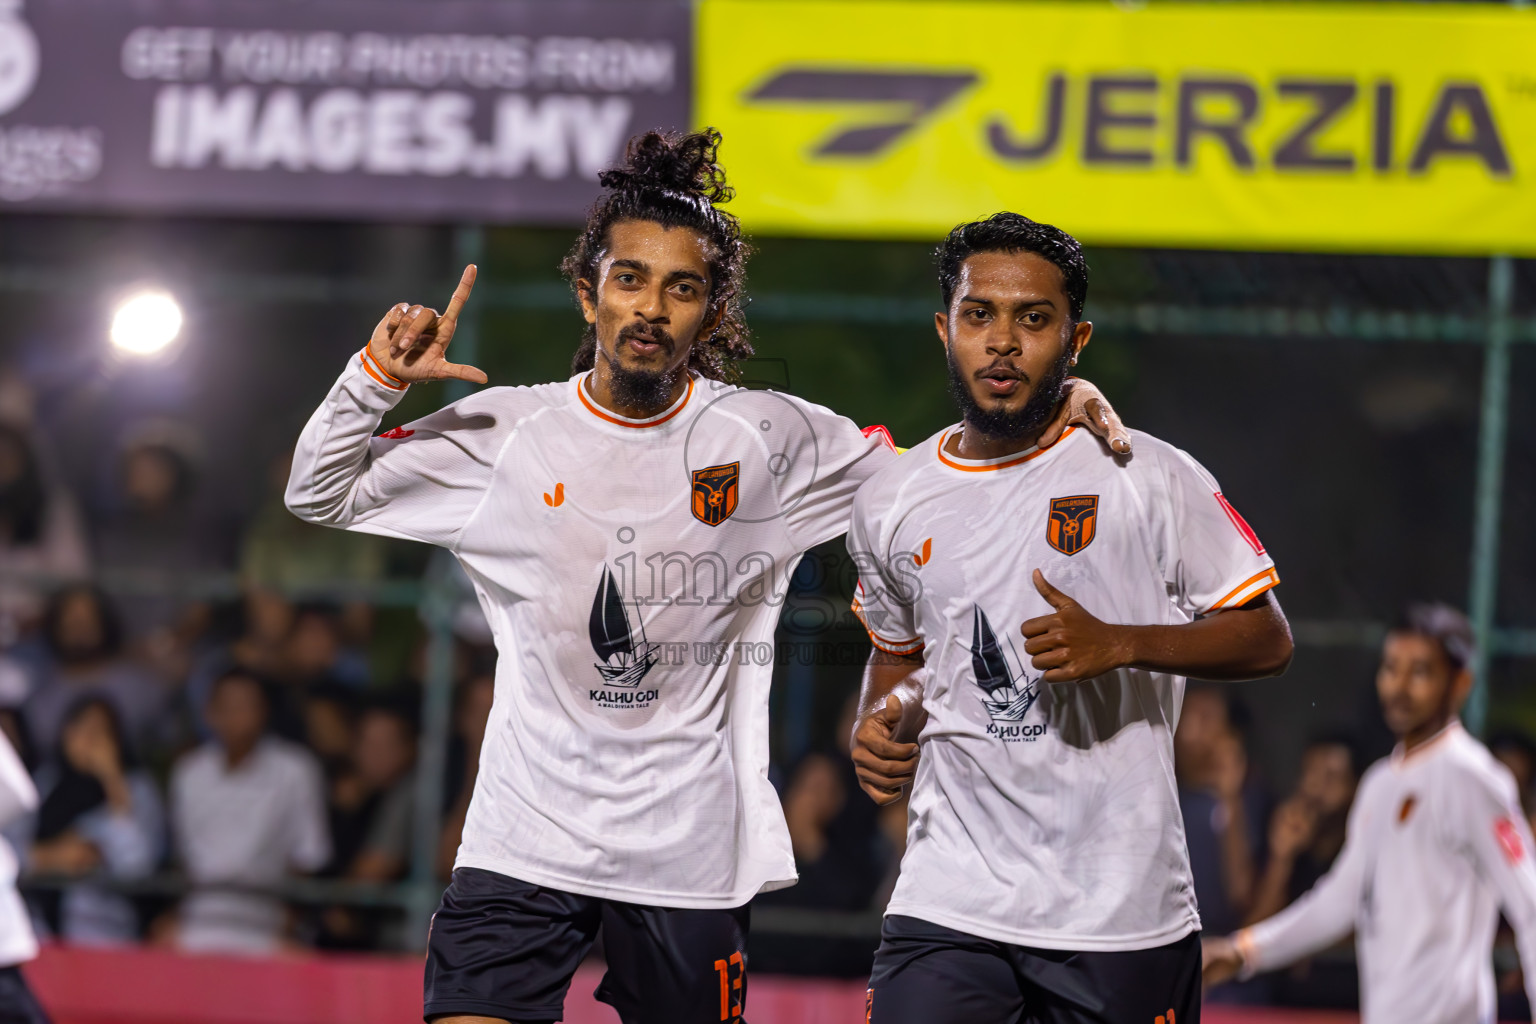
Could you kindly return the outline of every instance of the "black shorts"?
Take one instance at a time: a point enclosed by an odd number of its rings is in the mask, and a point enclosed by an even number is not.
[[[424,1018],[477,1014],[525,1024],[559,1021],[572,977],[601,932],[608,967],[595,996],[616,1009],[623,1024],[740,1024],[747,993],[745,949],[749,909],[680,909],[643,906],[540,887],[489,870],[456,868],[429,932],[424,991]]]
[[[995,942],[910,917],[887,916],[882,927],[882,941],[875,958],[867,1000],[869,1024],[1199,1024],[1202,958],[1198,932],[1163,947],[1125,952],[1075,952],[1040,949]]]
[[[18,967],[12,966],[0,969],[0,1024],[49,1024],[49,1018],[35,997]]]

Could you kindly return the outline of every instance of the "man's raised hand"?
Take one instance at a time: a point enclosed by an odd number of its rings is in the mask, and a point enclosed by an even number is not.
[[[447,362],[445,351],[455,332],[459,315],[472,290],[478,269],[470,264],[465,270],[443,314],[419,305],[396,304],[375,327],[369,342],[370,353],[379,366],[396,379],[406,383],[452,379],[481,384],[488,382],[487,374],[475,367]]]
[[[1099,620],[1070,597],[1050,584],[1038,568],[1033,573],[1033,581],[1038,591],[1052,607],[1053,613],[1024,621],[1020,631],[1026,639],[1025,650],[1032,657],[1033,667],[1043,671],[1043,681],[1053,683],[1091,679],[1127,664],[1124,629]]]

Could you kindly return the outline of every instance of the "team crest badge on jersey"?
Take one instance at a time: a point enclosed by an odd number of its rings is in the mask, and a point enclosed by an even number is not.
[[[737,507],[739,487],[739,461],[728,464],[709,467],[692,472],[692,514],[700,521],[713,527],[719,525],[733,514]]]
[[[1091,543],[1095,536],[1098,495],[1082,495],[1052,499],[1047,525],[1047,540],[1052,547],[1069,556],[1074,555]]]
[[[1032,680],[1022,671],[1016,675],[1012,670],[988,618],[979,605],[973,607],[973,640],[971,646],[972,662],[977,684],[984,693],[981,702],[992,722],[986,732],[1007,742],[1033,742],[1046,732],[1045,724],[1024,724],[1024,719],[1038,698],[1038,680]],[[1018,652],[1014,650],[1015,658],[1023,664]]]

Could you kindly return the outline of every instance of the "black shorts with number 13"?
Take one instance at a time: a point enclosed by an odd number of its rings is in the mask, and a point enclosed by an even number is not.
[[[537,886],[498,873],[472,868],[455,869],[430,930],[425,976],[424,1013],[426,1020],[457,1015],[486,1016],[523,1024],[559,1021],[572,977],[601,932],[608,969],[594,994],[615,1008],[623,1024],[742,1024],[747,989],[745,953],[749,908],[685,909],[643,906]]]

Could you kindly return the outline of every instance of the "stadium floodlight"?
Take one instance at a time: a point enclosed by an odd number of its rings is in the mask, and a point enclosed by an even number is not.
[[[180,334],[184,318],[182,309],[173,296],[166,292],[147,290],[131,294],[119,304],[113,316],[110,331],[110,340],[119,351],[138,356],[154,356],[165,350]]]

